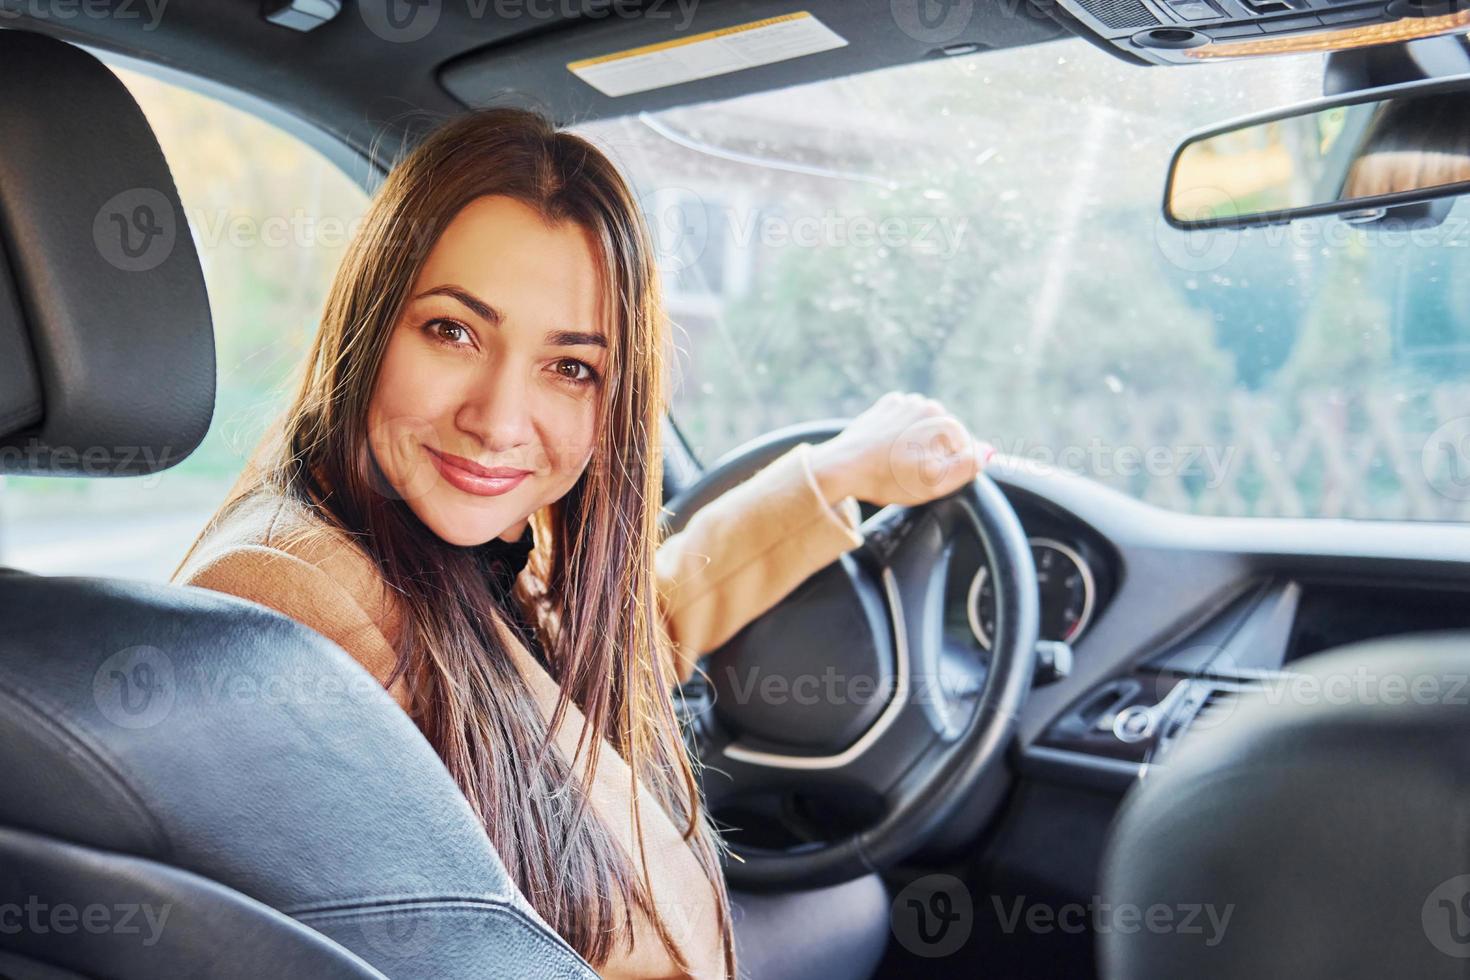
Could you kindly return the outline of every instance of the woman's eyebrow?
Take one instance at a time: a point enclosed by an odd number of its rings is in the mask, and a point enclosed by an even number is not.
[[[440,295],[455,299],[483,320],[498,326],[503,320],[502,313],[461,287],[450,284],[433,287],[413,297],[416,300],[431,296]]]
[[[546,334],[545,343],[550,346],[594,346],[608,348],[608,342],[604,334],[575,331],[551,331]]]
[[[482,319],[497,327],[503,322],[503,314],[459,285],[445,284],[428,289],[414,297],[415,301],[430,296],[442,295],[455,299]],[[600,333],[562,330],[548,332],[544,338],[548,346],[593,346],[605,348],[609,346],[605,335]]]

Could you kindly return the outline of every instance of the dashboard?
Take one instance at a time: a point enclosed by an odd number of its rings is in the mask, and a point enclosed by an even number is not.
[[[1164,510],[1084,478],[1000,456],[986,470],[1015,510],[1032,550],[1040,608],[1040,637],[1071,647],[1071,672],[1033,688],[1016,718],[1014,743],[997,775],[952,813],[912,858],[917,865],[953,866],[958,860],[980,870],[986,894],[1023,898],[1043,888],[1055,903],[1085,903],[1094,895],[1111,824],[1122,796],[1154,765],[1168,765],[1168,754],[1190,725],[1231,725],[1230,703],[1266,675],[1292,670],[1296,661],[1356,640],[1420,630],[1470,629],[1470,525],[1202,516]],[[949,732],[958,732],[968,716],[963,707],[986,681],[994,616],[989,569],[979,542],[957,534],[944,564],[943,599],[942,649],[938,653],[940,718]],[[798,798],[720,814],[755,846],[784,846],[839,833],[859,833],[881,815],[879,804],[856,797],[825,806]],[[1090,934],[1008,935],[987,947],[1006,952],[1014,969],[997,975],[1034,976],[1036,962],[1067,963],[1056,975],[1095,976]],[[826,654],[818,643],[795,643],[788,652],[796,671],[820,672]],[[795,822],[807,836],[758,836],[783,822]],[[772,642],[782,642],[790,631],[771,623]],[[813,734],[831,735],[814,714]],[[1057,948],[1068,937],[1076,947]]]
[[[1033,690],[1018,723],[1020,773],[1061,783],[1121,793],[1197,714],[1249,689],[1262,675],[1285,670],[1293,660],[1354,641],[1419,630],[1470,628],[1470,526],[1357,521],[1203,517],[1162,510],[1078,476],[1001,461],[990,472],[1019,518],[1031,546],[1040,608],[1039,639],[1069,646],[1071,674]],[[944,689],[963,702],[986,681],[995,616],[994,578],[978,539],[960,537],[954,543],[945,565],[943,645],[937,664]],[[963,707],[948,704],[958,726]]]
[[[1032,544],[1042,608],[1042,639],[1066,641],[1073,649],[1073,672],[1056,683],[1035,688],[1019,722],[1019,772],[1058,783],[1121,792],[1133,783],[1171,735],[1196,714],[1248,689],[1262,677],[1289,671],[1294,660],[1356,641],[1421,630],[1470,629],[1470,525],[1396,522],[1203,517],[1162,510],[1066,473],[1000,464],[991,473],[1012,504]],[[985,650],[993,620],[979,547],[955,547],[948,586],[946,646],[964,641]]]
[[[999,456],[986,471],[1013,507],[1031,546],[1041,613],[1040,636],[1071,647],[1071,672],[1033,688],[1016,718],[1014,744],[998,776],[945,821],[915,858],[948,862],[961,855],[985,869],[985,887],[994,895],[1027,895],[1042,881],[1063,901],[1084,901],[1093,894],[1109,826],[1121,798],[1152,765],[1167,764],[1167,745],[1198,719],[1235,717],[1216,708],[1249,688],[1254,675],[1291,670],[1295,661],[1355,640],[1415,630],[1470,629],[1470,524],[1197,516],[1159,508],[1082,477]],[[988,648],[994,620],[988,570],[979,542],[955,535],[935,597],[944,599],[939,657],[940,720],[956,733],[965,721],[964,705],[988,679]],[[752,837],[795,817],[808,834],[859,832],[879,813],[856,798],[831,808],[770,802],[768,808],[721,815],[760,846],[788,846],[788,837]],[[772,643],[787,643],[793,671],[820,674],[827,655],[820,643],[790,642],[791,631],[774,618],[764,627]],[[1031,956],[1055,960],[1057,936],[1038,936],[1036,949],[1015,943],[1019,975],[1031,975]],[[1079,935],[1074,975],[1089,975],[1090,937]],[[813,713],[806,736],[833,737],[821,713]]]
[[[1305,657],[1358,640],[1413,631],[1470,628],[1470,525],[1367,521],[1211,517],[1164,510],[1077,476],[1000,457],[986,470],[1016,510],[1037,561],[1044,639],[1062,640],[1072,648],[1071,672],[1053,683],[1034,687],[1019,717],[1005,804],[976,800],[970,815],[953,820],[928,847],[934,856],[982,849],[994,889],[1024,893],[1039,880],[1052,881],[1063,895],[1090,896],[1106,835],[1120,798],[1154,765],[1167,765],[1167,753],[1190,725],[1230,724],[1229,701]],[[984,658],[988,625],[983,564],[978,547],[956,543],[946,586],[944,672],[956,657]]]

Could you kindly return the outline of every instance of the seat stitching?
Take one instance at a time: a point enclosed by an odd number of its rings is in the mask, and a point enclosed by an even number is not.
[[[75,749],[78,760],[89,765],[93,772],[110,785],[146,824],[145,829],[152,838],[159,855],[169,855],[172,849],[162,824],[147,806],[142,798],[123,776],[120,766],[99,746],[94,744],[89,736],[75,727],[75,719],[70,718],[65,710],[48,700],[10,684],[0,683],[0,697],[6,697],[54,736],[66,747]],[[55,716],[67,717],[73,725],[61,725]]]
[[[285,911],[294,918],[305,923],[360,919],[388,918],[398,913],[422,910],[456,913],[487,914],[493,916],[507,915],[520,925],[527,927],[532,938],[543,946],[578,955],[562,937],[550,931],[547,925],[510,901],[467,897],[415,900],[389,900],[324,908],[314,911]]]
[[[29,423],[41,417],[43,412],[43,407],[39,401],[32,401],[9,413],[0,416],[0,426],[8,429],[20,423]]]
[[[485,905],[493,907],[517,908],[513,898],[489,898],[483,895],[378,895],[373,897],[342,899],[338,901],[299,905],[284,905],[280,911],[293,916],[322,914],[326,912],[348,911],[358,908],[395,907],[411,907],[415,905]]]

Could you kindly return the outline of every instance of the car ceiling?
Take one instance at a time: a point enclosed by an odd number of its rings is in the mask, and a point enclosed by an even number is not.
[[[807,0],[636,0],[538,0],[422,0],[437,17],[431,30],[413,41],[386,40],[368,25],[387,0],[348,0],[335,18],[305,33],[266,21],[258,4],[233,0],[0,0],[0,17],[7,27],[34,30],[160,68],[166,76],[201,78],[322,130],[355,153],[382,165],[408,139],[466,105],[517,103],[538,106],[563,123],[629,114],[733,96],[947,55],[945,50],[985,50],[1037,43],[1068,35],[1068,29],[1024,0],[971,5],[970,0],[944,0],[938,10],[963,9],[967,18],[962,30],[938,44],[903,29],[915,6],[936,0]],[[615,98],[604,95],[568,72],[566,63],[798,11],[808,11],[849,42],[845,47],[702,80]]]

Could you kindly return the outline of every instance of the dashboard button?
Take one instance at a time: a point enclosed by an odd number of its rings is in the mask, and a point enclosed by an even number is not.
[[[1112,725],[1113,734],[1120,741],[1131,744],[1139,742],[1151,737],[1156,726],[1156,714],[1149,708],[1135,705],[1127,708],[1117,714]]]

